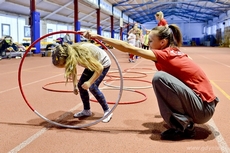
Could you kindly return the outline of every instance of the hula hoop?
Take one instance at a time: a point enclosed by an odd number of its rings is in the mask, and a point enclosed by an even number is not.
[[[123,80],[128,80],[137,81],[146,82],[151,84],[151,86],[136,87],[127,87],[123,86],[123,89],[145,89],[152,88],[152,82],[146,80],[136,79],[129,79],[123,78]],[[106,83],[110,81],[115,81],[120,79],[109,79],[111,80],[104,81],[103,84],[109,87],[116,88],[121,88],[118,86],[116,86],[109,84]]]
[[[140,94],[144,96],[144,98],[140,100],[134,101],[119,102],[119,105],[134,104],[140,103],[145,101],[147,98],[147,96],[142,92],[135,90],[128,89],[124,89],[122,90],[128,91],[135,92]],[[95,102],[99,102],[95,99],[90,99],[90,101]],[[107,101],[108,104],[115,104],[115,102],[109,102]],[[115,90],[117,89],[113,89],[109,88],[111,89],[107,88],[105,89],[110,90]]]
[[[45,84],[42,88],[45,90],[55,92],[64,92],[73,93],[73,90],[59,90],[47,88],[47,86],[54,84],[65,83],[67,82],[65,81],[56,81],[58,82],[53,82]]]
[[[147,76],[147,74],[140,72],[125,72],[127,73],[131,73],[140,74],[144,76],[123,76],[123,78],[142,78]],[[118,73],[116,72],[109,72],[108,71],[107,76],[118,78],[119,78],[119,76],[113,75],[110,74],[113,73]]]
[[[132,69],[136,69],[145,70],[152,70],[154,72],[141,72],[144,73],[149,74],[154,73],[158,70],[155,70],[151,68],[128,68],[123,71],[125,72],[135,72],[137,71],[132,71]]]
[[[94,40],[101,45],[104,49],[108,51],[114,60],[116,64],[119,71],[120,77],[121,78],[120,83],[121,85],[117,100],[113,107],[111,108],[110,112],[101,118],[97,120],[87,124],[83,124],[78,126],[72,125],[67,125],[52,121],[42,115],[33,108],[27,100],[22,87],[21,76],[22,66],[25,59],[25,58],[32,47],[41,40],[52,35],[63,33],[67,33],[78,34],[82,35],[83,33],[84,32],[76,31],[58,31],[56,32],[52,32],[48,34],[44,35],[36,40],[28,47],[23,56],[19,65],[18,74],[18,82],[20,91],[23,98],[26,103],[31,110],[37,115],[41,118],[50,123],[61,127],[68,128],[74,128],[76,129],[88,127],[96,124],[100,122],[104,119],[108,117],[115,109],[120,101],[123,89],[123,81],[122,72],[119,64],[113,53],[101,42],[99,40],[95,39]]]

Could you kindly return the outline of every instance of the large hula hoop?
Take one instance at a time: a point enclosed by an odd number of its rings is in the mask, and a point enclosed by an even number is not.
[[[108,51],[114,60],[117,66],[120,76],[120,85],[121,83],[120,90],[117,100],[113,107],[111,109],[109,113],[101,118],[95,121],[91,122],[87,124],[77,125],[79,126],[71,125],[67,125],[52,121],[42,115],[33,108],[27,100],[22,87],[21,76],[22,66],[25,59],[25,58],[32,47],[41,40],[52,35],[64,33],[69,33],[82,35],[83,33],[84,32],[76,31],[55,31],[57,32],[52,32],[48,34],[44,35],[33,42],[28,48],[23,56],[19,65],[18,74],[18,82],[20,91],[23,98],[30,109],[37,115],[41,118],[50,123],[54,125],[66,128],[71,128],[78,129],[88,127],[96,124],[100,122],[104,119],[106,118],[114,111],[118,104],[121,98],[123,89],[123,81],[122,72],[119,64],[116,58],[112,52],[102,43],[99,40],[95,39],[94,40],[98,43],[105,49]]]

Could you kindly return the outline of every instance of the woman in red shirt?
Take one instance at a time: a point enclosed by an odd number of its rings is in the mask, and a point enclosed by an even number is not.
[[[164,15],[162,11],[160,11],[156,13],[155,16],[155,17],[158,22],[158,26],[168,26],[168,24],[166,20],[164,19]]]
[[[193,138],[195,135],[194,123],[201,124],[205,123],[212,118],[216,106],[219,101],[213,91],[210,81],[202,69],[186,54],[180,51],[179,47],[182,45],[182,35],[178,26],[174,25],[170,25],[168,26],[158,26],[152,29],[149,35],[149,44],[150,50],[147,50],[130,45],[123,41],[105,37],[87,32],[85,35],[88,38],[95,38],[107,43],[121,51],[137,55],[155,62],[155,65],[158,70],[155,74],[152,81],[153,87],[158,103],[159,108],[161,115],[170,128],[162,133],[161,134],[161,139],[174,140],[189,138]]]

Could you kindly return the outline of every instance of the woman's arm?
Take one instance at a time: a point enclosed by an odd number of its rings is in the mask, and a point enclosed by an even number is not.
[[[92,33],[87,32],[84,34],[84,38],[85,37],[89,39],[94,38],[100,40],[101,40],[106,43],[110,45],[123,52],[128,52],[135,55],[140,56],[147,59],[151,60],[156,61],[156,57],[154,53],[150,50],[146,50],[141,48],[135,47],[131,45],[126,42],[119,40],[111,38],[104,37],[96,34],[92,34]]]

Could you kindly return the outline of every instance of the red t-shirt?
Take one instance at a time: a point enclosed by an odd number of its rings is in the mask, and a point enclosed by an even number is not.
[[[214,94],[211,84],[209,80],[203,70],[189,58],[188,58],[187,54],[181,52],[176,48],[171,48],[169,47],[163,50],[153,50],[154,53],[157,59],[157,62],[155,62],[156,67],[159,71],[163,71],[168,73],[172,75],[180,80],[184,83],[190,88],[197,94],[201,97],[202,100],[208,102],[212,102],[216,97]]]
[[[161,19],[159,23],[158,22],[158,26],[163,26],[167,25],[167,21],[165,19]]]

